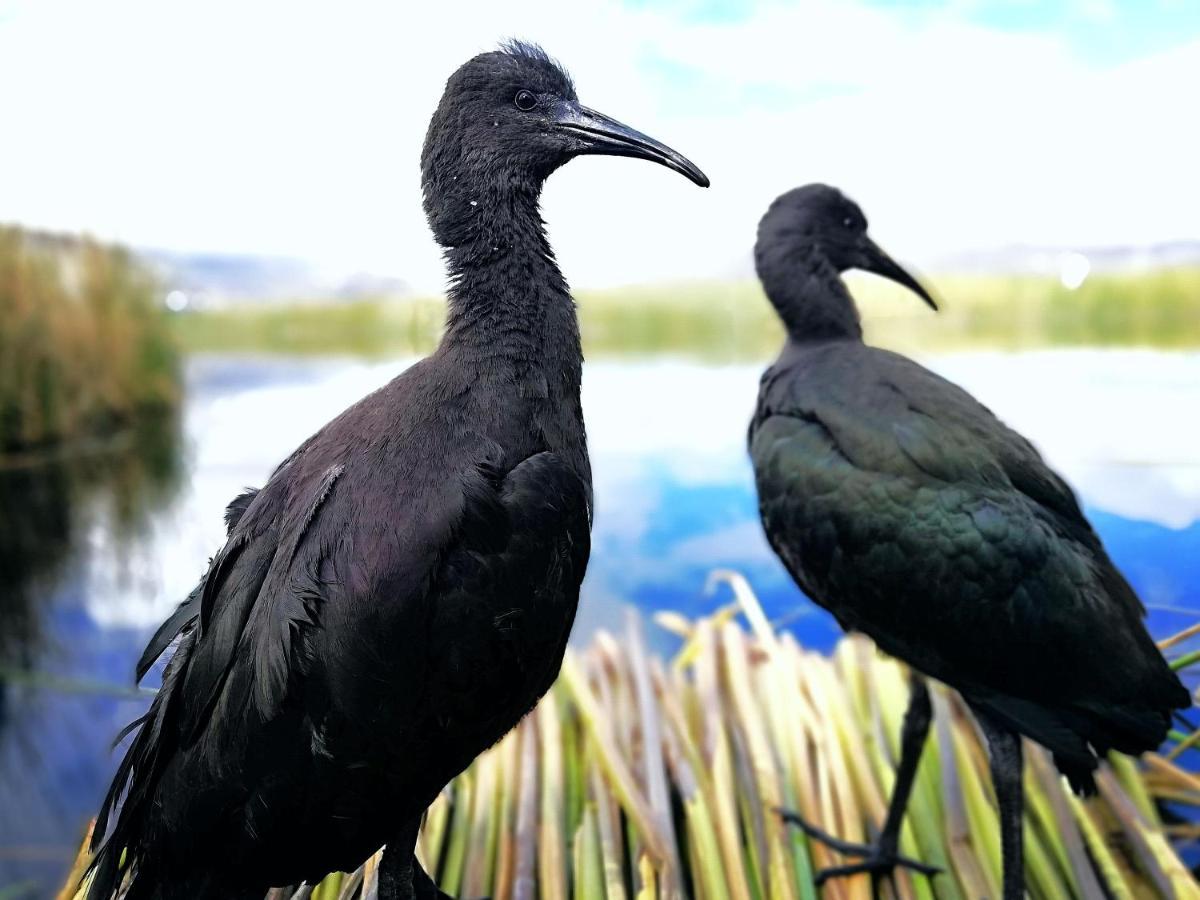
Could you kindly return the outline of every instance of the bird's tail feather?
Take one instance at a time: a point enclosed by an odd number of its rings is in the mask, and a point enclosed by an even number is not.
[[[176,694],[192,643],[206,581],[206,574],[197,586],[153,635],[137,664],[136,675],[138,682],[178,635],[184,636],[164,673],[162,686],[146,715],[134,721],[121,732],[114,743],[118,744],[133,731],[140,728],[119,766],[97,816],[91,847],[94,855],[88,870],[93,875],[88,900],[108,900],[116,896],[128,874],[133,875],[122,900],[166,900],[171,897],[200,897],[194,886],[185,885],[165,895],[160,880],[144,867],[139,851],[144,844],[150,801],[158,778],[163,739],[172,726]],[[231,534],[258,493],[257,489],[249,488],[230,503],[225,514],[227,533]],[[107,825],[119,806],[120,810],[112,830]],[[227,892],[211,894],[213,898],[227,896]]]
[[[163,683],[117,769],[97,816],[91,844],[94,855],[88,869],[94,875],[87,900],[108,900],[116,896],[129,872],[134,875],[124,900],[152,900],[154,893],[144,893],[155,880],[145,871],[139,872],[152,821],[152,801],[159,775],[164,740],[169,740],[176,703],[176,697],[194,634],[187,630],[174,656],[164,672]]]
[[[1051,751],[1055,764],[1077,794],[1090,796],[1096,792],[1094,773],[1100,760],[1112,750],[1134,756],[1158,748],[1166,738],[1173,710],[1136,705],[1078,703],[1067,707],[1053,707],[1011,696],[994,694],[986,697],[973,696],[968,699],[972,706],[992,715],[1012,730],[1028,737]]]

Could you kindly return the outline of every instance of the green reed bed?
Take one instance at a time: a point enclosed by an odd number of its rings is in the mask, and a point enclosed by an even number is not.
[[[1076,290],[1068,290],[1055,278],[1028,276],[932,276],[927,280],[941,300],[942,312],[936,316],[903,289],[875,277],[851,273],[851,287],[862,306],[868,338],[874,343],[908,352],[938,350],[1073,345],[1178,348],[1200,346],[1200,268],[1181,268],[1142,273],[1094,275]],[[670,353],[719,362],[765,359],[776,352],[782,339],[780,324],[756,282],[704,282],[579,293],[579,311],[585,351],[589,357]],[[340,353],[369,356],[428,353],[440,337],[445,302],[440,298],[408,298],[329,305],[301,303],[192,312],[176,318],[175,328],[186,349],[211,352]]]
[[[144,411],[175,408],[180,396],[178,354],[152,277],[129,252],[88,240],[33,233],[14,227],[0,226],[0,454],[90,437],[128,423]]]
[[[429,812],[417,849],[427,869],[451,895],[509,900],[650,900],[691,897],[707,900],[868,900],[868,877],[832,882],[818,893],[812,872],[839,859],[784,824],[772,810],[788,806],[835,834],[862,841],[882,821],[898,757],[898,736],[907,699],[907,673],[861,638],[845,639],[830,656],[806,650],[789,635],[773,631],[747,584],[737,574],[721,573],[738,597],[734,605],[698,622],[663,613],[655,621],[685,639],[682,651],[670,662],[647,653],[640,623],[632,613],[624,634],[599,633],[586,649],[568,654],[560,679],[535,711],[442,793]],[[1193,808],[1200,804],[1200,777],[1178,766],[1178,749],[1137,762],[1116,755],[1099,771],[1099,796],[1083,801],[1071,795],[1042,749],[1027,744],[1026,878],[1032,897],[1197,897],[1200,890],[1175,851],[1176,842],[1196,839],[1197,825],[1164,823],[1157,800]],[[934,686],[935,724],[921,764],[902,836],[902,853],[940,865],[945,873],[930,881],[901,872],[885,892],[900,898],[972,900],[999,894],[1000,845],[985,747],[962,702],[950,691]],[[272,890],[268,899],[350,900],[374,896],[378,856],[355,873],[331,875],[316,887]],[[1179,647],[1188,633],[1163,644]],[[1178,734],[1181,745],[1200,738]]]

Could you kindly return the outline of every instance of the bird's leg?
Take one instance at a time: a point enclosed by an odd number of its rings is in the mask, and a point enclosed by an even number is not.
[[[1023,836],[1022,824],[1023,818],[1023,754],[1019,736],[995,721],[988,715],[976,711],[976,717],[989,744],[991,773],[997,797],[1002,842],[1003,900],[1021,900],[1024,896]]]
[[[389,844],[385,849],[378,871],[378,900],[417,900],[413,882],[413,858],[411,852],[405,860],[403,853]]]
[[[415,855],[416,838],[420,827],[420,817],[413,822],[406,824],[386,846],[379,869],[378,900],[454,900],[449,895],[440,890],[423,868]]]
[[[412,822],[405,824],[386,845],[378,871],[378,900],[418,900],[416,871],[420,869],[416,862],[414,852],[420,819],[418,818]]]
[[[861,873],[870,873],[876,890],[880,879],[891,874],[898,865],[931,877],[939,872],[940,868],[900,855],[898,849],[902,819],[911,793],[922,751],[932,720],[932,709],[928,690],[923,678],[914,672],[910,678],[911,695],[901,734],[901,756],[885,821],[877,842],[873,844],[858,844],[839,839],[810,824],[793,812],[781,811],[785,820],[800,827],[809,837],[844,855],[863,857],[860,862],[822,869],[815,877],[819,886],[829,879]]]

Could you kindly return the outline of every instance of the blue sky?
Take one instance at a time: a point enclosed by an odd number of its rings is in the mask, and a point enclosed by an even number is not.
[[[1200,5],[1187,0],[1065,0],[967,3],[959,5],[940,2],[893,3],[878,0],[877,5],[885,7],[894,6],[936,15],[949,8],[959,7],[958,14],[980,26],[1015,32],[1049,32],[1060,36],[1073,51],[1089,62],[1103,64],[1124,62],[1141,55],[1155,53],[1185,44],[1200,33]]]
[[[1200,4],[1181,0],[1001,0],[866,0],[866,5],[908,16],[914,24],[932,18],[954,18],[986,28],[1019,33],[1056,34],[1081,58],[1097,64],[1111,64],[1178,46],[1200,35]],[[742,0],[698,0],[694,2],[664,3],[659,0],[625,0],[632,8],[673,8],[682,17],[698,21],[731,23],[751,18],[759,4]]]
[[[543,207],[564,271],[575,287],[745,275],[756,221],[773,197],[808,180],[837,184],[865,206],[878,239],[900,256],[922,265],[959,252],[1017,243],[1077,247],[1196,238],[1200,183],[1194,173],[1200,126],[1191,114],[1200,77],[1200,3],[1110,0],[998,3],[861,0],[647,2],[643,0],[531,0],[418,5],[366,0],[298,4],[277,0],[164,4],[151,0],[0,0],[0,83],[17,87],[5,95],[6,140],[0,143],[0,218],[168,249],[294,256],[332,270],[396,275],[425,290],[442,286],[442,266],[421,214],[417,165],[424,129],[447,76],[466,58],[513,34],[541,42],[573,71],[583,100],[677,147],[708,172],[714,187],[704,192],[659,168],[626,160],[586,159],[566,167],[548,184]]]
[[[914,31],[937,23],[958,22],[996,33],[1055,40],[1063,51],[1088,66],[1100,69],[1180,47],[1200,38],[1200,3],[1178,0],[1001,0],[863,0],[861,5],[887,13]],[[625,0],[625,5],[638,10],[664,10],[684,21],[727,27],[752,21],[767,6],[802,6],[745,0],[683,0],[674,3],[661,0]],[[832,70],[826,80],[801,84],[756,85],[753,102],[768,106],[840,96],[852,89]],[[646,64],[678,92],[692,91],[697,98],[720,88],[704,80],[702,59],[692,67],[673,65],[652,49],[647,51]],[[804,53],[803,40],[796,39],[796,53]]]

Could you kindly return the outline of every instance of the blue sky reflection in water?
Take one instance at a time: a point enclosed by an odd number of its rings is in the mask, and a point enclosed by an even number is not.
[[[771,614],[809,646],[828,649],[840,633],[829,617],[803,599],[769,550],[759,529],[744,439],[761,365],[717,366],[662,359],[588,363],[583,397],[593,455],[597,503],[593,554],[575,637],[583,640],[599,626],[620,626],[626,601],[648,613],[667,608],[695,617],[729,601],[728,593],[705,594],[707,575],[718,566],[745,572]],[[113,525],[115,503],[98,492],[79,503],[64,556],[34,581],[25,663],[43,672],[79,680],[128,685],[134,661],[149,633],[188,591],[222,539],[222,507],[246,485],[260,484],[274,465],[321,424],[409,363],[198,358],[189,363],[182,480],[169,500],[148,504],[137,528],[123,536]],[[1200,607],[1200,466],[1195,457],[1197,425],[1178,411],[1200,408],[1200,353],[1082,350],[946,355],[926,361],[970,390],[1035,442],[1077,489],[1111,553],[1151,608],[1151,630],[1160,637],[1190,624]],[[10,683],[0,690],[0,886],[32,880],[30,896],[45,896],[62,872],[116,762],[107,741],[143,707],[143,698],[57,692]],[[664,652],[673,648],[674,639],[651,627],[651,640]]]

